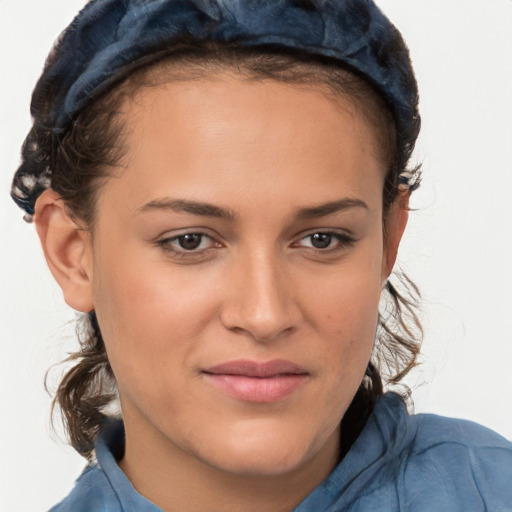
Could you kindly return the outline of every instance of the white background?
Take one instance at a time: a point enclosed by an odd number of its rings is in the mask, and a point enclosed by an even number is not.
[[[426,335],[422,367],[408,380],[415,388],[416,410],[472,419],[490,427],[512,440],[512,336],[511,331],[512,293],[512,0],[381,0],[377,2],[401,30],[410,47],[420,87],[423,128],[415,158],[424,163],[424,186],[413,196],[413,212],[399,260],[421,288],[425,297]],[[45,371],[74,348],[72,316],[44,264],[33,226],[24,224],[21,213],[8,198],[11,177],[19,162],[19,148],[29,128],[28,100],[52,41],[82,5],[84,0],[0,0],[0,211],[0,512],[44,511],[66,495],[85,462],[49,432],[49,398],[42,387]]]

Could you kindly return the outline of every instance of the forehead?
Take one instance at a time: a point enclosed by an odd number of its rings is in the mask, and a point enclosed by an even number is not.
[[[223,193],[241,196],[252,190],[266,190],[269,198],[285,193],[288,198],[300,200],[305,191],[322,195],[359,195],[361,191],[375,189],[381,197],[386,166],[379,160],[375,130],[347,97],[334,98],[328,88],[284,84],[272,80],[250,81],[227,73],[200,80],[172,81],[153,87],[142,87],[124,105],[124,142],[126,147],[125,168],[116,182],[134,201],[152,200],[156,194],[190,196],[211,201],[213,196],[220,198]]]

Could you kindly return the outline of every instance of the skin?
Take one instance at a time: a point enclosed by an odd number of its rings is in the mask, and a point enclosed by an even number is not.
[[[391,271],[407,217],[407,201],[403,195],[392,205],[383,227],[382,194],[385,173],[374,130],[346,98],[329,99],[320,88],[299,88],[270,81],[250,82],[225,73],[214,80],[174,83],[139,90],[124,106],[127,151],[123,169],[105,182],[99,193],[94,233],[84,230],[68,217],[56,192],[46,191],[37,202],[36,223],[50,268],[62,288],[67,303],[81,312],[95,309],[118,384],[127,437],[126,454],[120,465],[136,489],[165,511],[291,510],[325,478],[338,462],[339,424],[360,383],[373,347],[381,289]],[[264,362],[280,358],[304,367],[307,377],[290,395],[269,403],[241,400],[210,384],[203,369],[237,359]],[[202,233],[199,248],[185,252],[181,235]],[[314,233],[332,236],[326,248],[314,247]],[[184,201],[211,205],[208,209],[182,205]]]

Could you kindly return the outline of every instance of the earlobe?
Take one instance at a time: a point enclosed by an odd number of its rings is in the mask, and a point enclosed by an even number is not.
[[[92,258],[89,233],[83,229],[70,217],[60,196],[52,190],[47,190],[37,199],[34,220],[47,263],[53,275],[63,292],[66,303],[77,311],[88,312],[94,308],[92,297]]]
[[[384,244],[384,253],[382,271],[382,284],[386,282],[393,269],[397,256],[399,246],[408,221],[409,203],[410,194],[409,190],[401,190],[398,196],[390,207],[385,220],[384,227],[385,231]]]

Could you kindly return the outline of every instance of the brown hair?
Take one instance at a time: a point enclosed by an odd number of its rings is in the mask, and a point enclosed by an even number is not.
[[[335,60],[282,49],[243,49],[232,45],[182,42],[169,50],[153,53],[151,58],[143,59],[99,97],[91,99],[88,105],[76,118],[56,149],[51,147],[51,136],[43,132],[32,134],[37,141],[38,150],[51,172],[51,187],[63,198],[70,214],[86,229],[94,231],[95,199],[103,181],[121,167],[124,153],[122,104],[141,87],[152,86],[171,80],[199,80],[219,71],[235,72],[244,80],[275,80],[297,86],[319,87],[334,98],[340,95],[347,96],[376,130],[380,154],[388,168],[383,193],[383,218],[399,192],[399,174],[405,170],[410,150],[398,144],[393,116],[382,98],[367,81]],[[373,408],[374,400],[383,393],[385,384],[395,385],[415,366],[422,336],[422,329],[417,315],[419,294],[413,283],[403,276],[401,282],[404,291],[401,295],[389,281],[383,292],[382,305],[374,350],[362,383],[342,421],[342,454],[346,452],[361,430]],[[63,376],[52,405],[60,408],[71,444],[83,456],[90,458],[93,453],[95,437],[108,416],[106,410],[117,396],[116,384],[95,313],[86,314],[79,326],[80,350],[66,359],[77,363]],[[419,180],[419,169],[410,170],[417,184]],[[46,97],[41,100],[50,106],[51,98]]]

